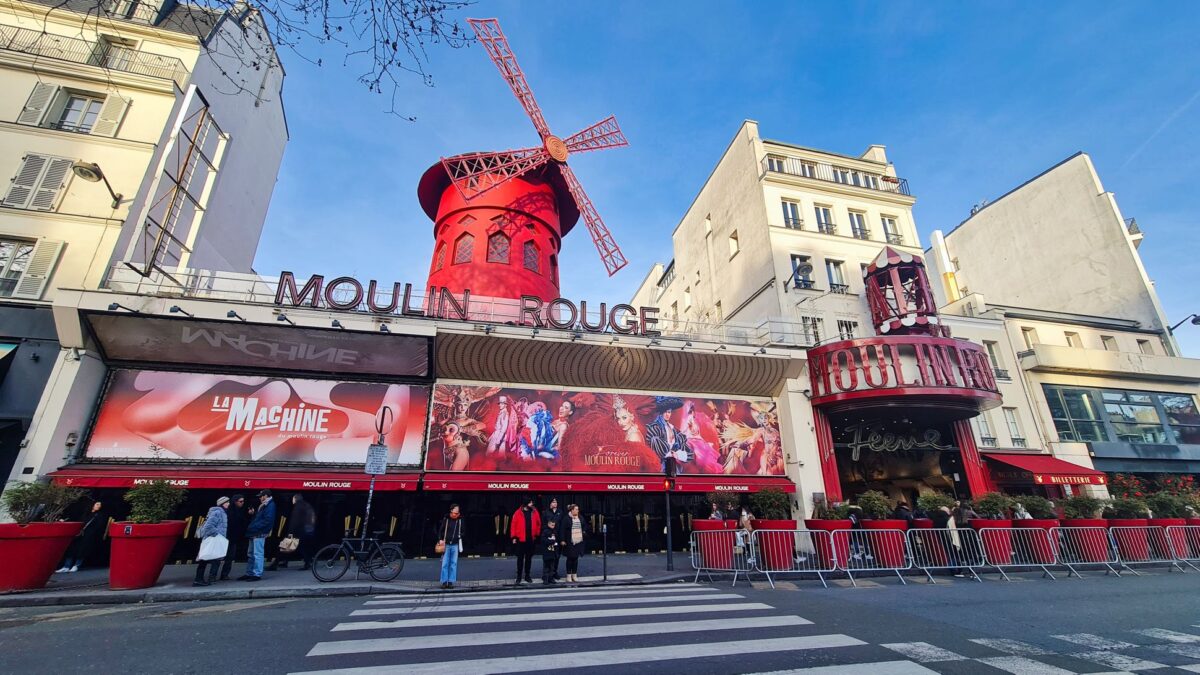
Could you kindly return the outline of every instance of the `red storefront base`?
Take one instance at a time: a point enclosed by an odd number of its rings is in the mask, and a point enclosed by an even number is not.
[[[200,467],[160,467],[78,464],[48,474],[55,482],[73,487],[94,488],[126,488],[156,480],[166,480],[177,486],[188,489],[233,489],[246,492],[264,489],[292,491],[321,490],[368,490],[371,477],[359,471],[347,470],[339,471],[273,470],[260,468],[252,469],[211,469]],[[391,473],[377,477],[375,487],[376,491],[416,491],[419,481],[419,473]]]
[[[658,476],[634,475],[539,474],[463,473],[432,472],[424,474],[424,489],[428,491],[497,491],[537,493],[542,492],[653,492],[660,493],[665,491],[664,479]],[[783,477],[737,477],[680,475],[676,478],[674,491],[692,493],[717,492],[738,492],[753,493],[769,488],[779,489],[787,493],[795,493],[795,484]]]

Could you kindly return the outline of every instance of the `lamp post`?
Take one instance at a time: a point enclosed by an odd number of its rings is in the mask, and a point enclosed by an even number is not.
[[[1193,313],[1187,317],[1172,326],[1168,330],[1169,333],[1173,333],[1175,329],[1184,323],[1190,321],[1192,325],[1200,326],[1200,314]]]
[[[71,168],[73,173],[78,177],[89,182],[98,182],[103,181],[113,200],[111,206],[114,209],[118,208],[123,195],[115,192],[100,167],[95,163],[90,163],[80,160],[73,163]]]
[[[665,513],[665,523],[667,550],[667,571],[674,571],[673,558],[672,520],[671,509],[671,495],[675,487],[675,478],[677,474],[677,466],[675,457],[668,456],[664,462],[664,475]]]

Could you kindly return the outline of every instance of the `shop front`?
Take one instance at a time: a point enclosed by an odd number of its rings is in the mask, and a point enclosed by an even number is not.
[[[1103,486],[1109,483],[1106,474],[1101,471],[1071,463],[1048,455],[1025,453],[1005,453],[989,452],[984,455],[994,483],[1005,493],[1014,495],[1027,494],[1040,496],[1053,500],[1068,496],[1068,489],[1088,485]]]

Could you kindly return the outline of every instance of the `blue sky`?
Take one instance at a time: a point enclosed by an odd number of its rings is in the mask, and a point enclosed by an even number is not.
[[[610,114],[616,114],[631,146],[573,157],[572,165],[631,263],[610,280],[582,226],[566,238],[561,259],[563,296],[578,299],[627,299],[653,262],[670,259],[670,233],[743,119],[756,119],[764,137],[850,154],[881,143],[918,198],[914,213],[924,241],[933,229],[950,230],[982,198],[993,199],[1080,149],[1089,153],[1126,216],[1136,217],[1147,236],[1139,249],[1172,322],[1200,309],[1196,286],[1200,187],[1200,42],[1189,27],[1200,25],[1200,3],[867,3],[480,2],[463,16],[499,18],[553,131],[563,137]],[[432,250],[431,223],[418,206],[415,187],[422,172],[443,155],[535,145],[537,134],[481,46],[433,50],[429,55],[434,87],[403,79],[396,106],[416,122],[389,115],[387,97],[371,94],[355,81],[364,66],[328,51],[321,69],[284,52],[288,76],[285,93],[291,136],[256,262],[256,270],[269,276],[281,270],[424,283]],[[1200,327],[1185,325],[1176,332],[1186,354],[1200,357]]]

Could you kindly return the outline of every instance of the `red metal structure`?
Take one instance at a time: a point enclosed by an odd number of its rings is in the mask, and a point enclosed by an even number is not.
[[[581,215],[610,277],[628,263],[567,162],[570,154],[628,145],[614,117],[609,117],[565,139],[552,134],[496,18],[467,20],[529,116],[542,141],[540,146],[497,152],[475,152],[444,158],[424,173],[418,191],[422,207],[435,222],[435,245],[428,284],[460,293],[469,289],[473,295],[512,298],[530,294],[547,301],[559,296],[558,257],[562,240]]]
[[[937,307],[921,256],[896,250],[890,246],[884,248],[864,272],[866,294],[876,332],[881,335],[929,335],[949,338],[949,331],[939,323]]]

